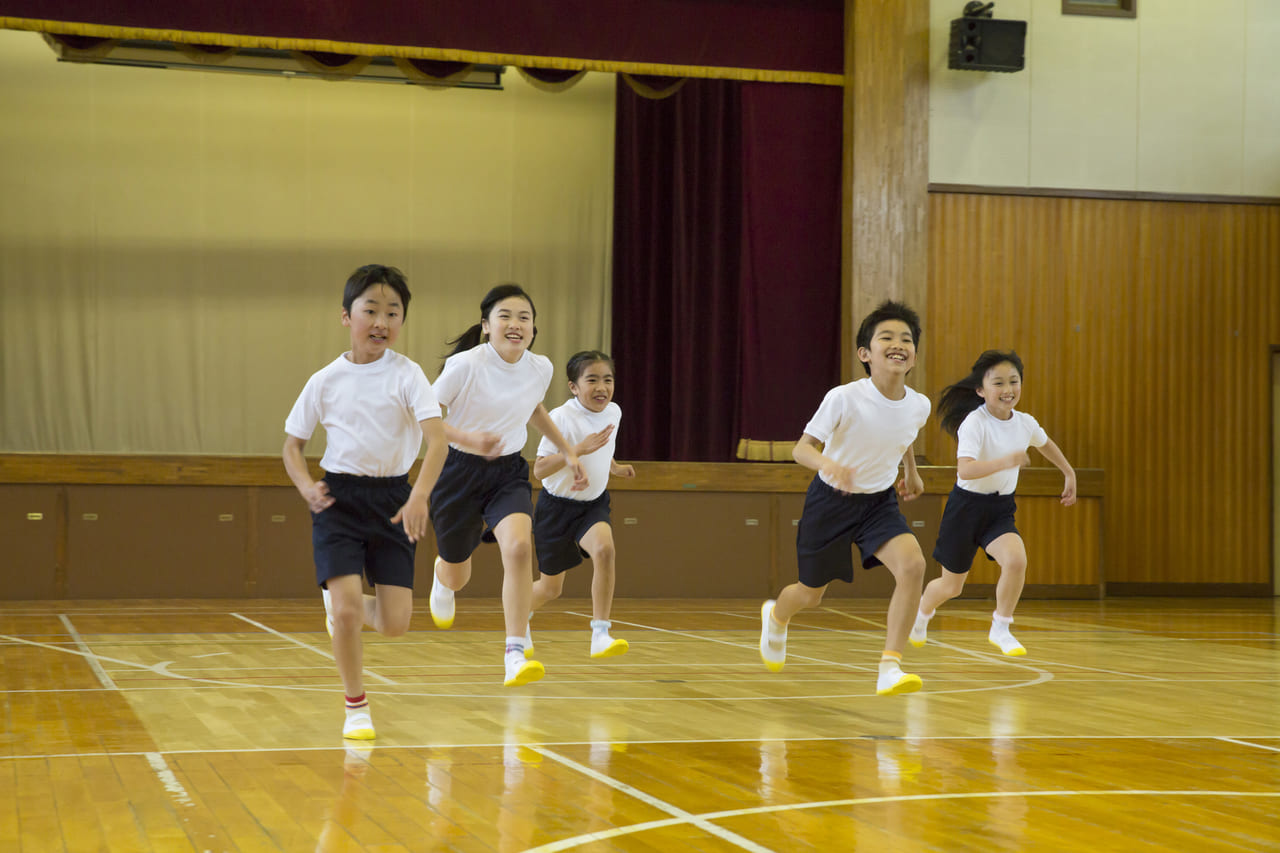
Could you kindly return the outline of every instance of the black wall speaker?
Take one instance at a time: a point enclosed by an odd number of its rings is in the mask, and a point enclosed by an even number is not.
[[[1024,52],[1027,22],[974,17],[965,17],[951,21],[948,67],[952,69],[983,71],[1010,72],[1022,70],[1025,64]]]

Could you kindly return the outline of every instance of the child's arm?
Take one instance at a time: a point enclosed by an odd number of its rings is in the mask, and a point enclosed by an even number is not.
[[[989,460],[979,461],[971,457],[958,457],[957,462],[957,474],[960,479],[969,480],[977,480],[1010,468],[1020,468],[1030,465],[1030,457],[1024,450]]]
[[[312,512],[319,513],[334,503],[334,498],[329,494],[327,485],[323,480],[317,481],[312,479],[303,452],[306,440],[287,434],[282,453],[285,470]]]
[[[429,497],[441,471],[447,454],[448,445],[442,420],[438,417],[426,419],[420,422],[424,437],[429,445],[408,500],[390,520],[393,525],[402,522],[409,541],[416,542],[426,535],[429,516]]]
[[[903,458],[903,478],[897,485],[897,492],[902,499],[908,501],[913,500],[923,494],[924,488],[923,481],[918,472],[913,446],[912,444],[907,450]]]
[[[587,435],[582,441],[573,447],[574,452],[579,458],[594,452],[605,446],[615,427],[611,423],[601,431]],[[546,456],[541,456],[536,459],[533,472],[535,477],[541,480],[556,473],[566,465],[564,453],[557,453]]]
[[[444,423],[442,429],[446,441],[466,448],[487,459],[496,458],[501,444],[501,436],[497,433],[486,431],[477,431],[473,432],[465,431]]]
[[[1065,481],[1061,499],[1062,505],[1067,506],[1073,505],[1076,501],[1076,476],[1074,470],[1062,452],[1053,441],[1049,440],[1039,448],[1040,453],[1060,470],[1064,475]]]
[[[854,469],[842,466],[825,456],[820,449],[821,441],[806,433],[800,439],[793,450],[793,457],[796,462],[807,468],[824,474],[835,483],[835,488],[842,493],[847,494],[854,492]]]
[[[569,445],[543,405],[539,402],[529,421],[540,433],[551,441],[560,450],[563,457],[563,463],[572,469],[574,473],[574,482],[571,489],[575,491],[586,489],[589,480],[574,448]],[[535,462],[535,476],[537,471]]]

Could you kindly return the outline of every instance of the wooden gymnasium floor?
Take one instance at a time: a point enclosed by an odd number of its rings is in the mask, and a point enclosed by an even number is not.
[[[873,690],[885,602],[844,599],[801,615],[791,631],[788,667],[771,675],[757,659],[758,601],[619,601],[614,633],[632,642],[630,654],[600,663],[587,659],[586,601],[555,603],[534,621],[534,639],[549,676],[530,688],[502,688],[499,602],[461,597],[454,631],[436,631],[420,599],[413,632],[397,641],[366,634],[367,682],[380,739],[372,750],[347,749],[340,738],[341,696],[318,601],[18,602],[0,604],[3,733],[0,737],[0,851],[340,851],[796,851],[1280,850],[1280,665],[1276,600],[1126,600],[1023,603],[1016,628],[1030,654],[1004,659],[985,641],[989,601],[956,601],[935,620],[930,646],[907,652],[908,668],[926,679],[923,693],[877,698]]]

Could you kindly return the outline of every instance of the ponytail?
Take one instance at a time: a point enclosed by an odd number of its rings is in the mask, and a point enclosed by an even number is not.
[[[941,426],[946,433],[958,438],[958,429],[967,416],[983,404],[983,400],[976,392],[981,388],[986,374],[991,368],[1006,362],[1014,366],[1020,377],[1023,373],[1023,363],[1015,351],[988,350],[982,353],[974,364],[969,375],[944,389],[939,396],[938,409]]]
[[[456,338],[446,341],[446,346],[454,347],[446,356],[448,358],[473,348],[483,342],[482,324],[476,323]]]

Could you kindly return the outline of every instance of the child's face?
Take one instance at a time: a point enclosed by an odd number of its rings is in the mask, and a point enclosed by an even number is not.
[[[870,346],[858,348],[858,358],[869,365],[872,376],[903,376],[914,367],[916,359],[915,342],[910,328],[905,322],[898,320],[886,320],[877,325],[871,337]]]
[[[587,366],[580,372],[577,382],[569,382],[569,389],[576,399],[589,410],[595,412],[602,412],[612,399],[614,391],[614,375],[609,363],[604,361],[597,361]]]
[[[511,296],[493,305],[488,317],[482,320],[482,329],[495,349],[505,361],[512,363],[518,361],[532,340],[534,324],[533,311],[531,304],[521,296]]]
[[[977,391],[993,414],[1002,419],[1007,419],[1020,400],[1021,390],[1021,377],[1016,367],[1010,362],[1001,362],[988,370],[984,376],[982,385]]]
[[[396,339],[403,324],[404,309],[399,296],[394,289],[384,284],[373,284],[352,302],[350,314],[345,308],[342,313],[342,324],[350,328],[352,361],[356,363],[366,363],[378,360]]]

